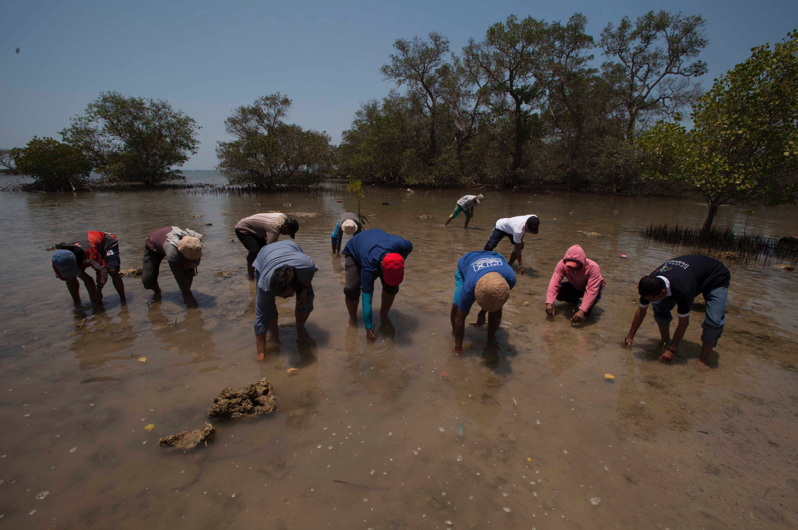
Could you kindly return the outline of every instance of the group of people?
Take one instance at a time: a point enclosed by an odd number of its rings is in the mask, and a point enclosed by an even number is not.
[[[256,285],[255,335],[257,360],[266,359],[267,336],[277,339],[278,317],[276,298],[295,297],[296,327],[302,330],[313,308],[314,297],[312,281],[318,267],[294,240],[299,228],[299,222],[281,213],[260,213],[240,220],[235,226],[235,233],[248,252],[246,259],[248,276]],[[638,283],[640,301],[629,332],[622,344],[629,348],[646,314],[648,306],[652,304],[664,347],[660,360],[664,362],[672,360],[687,328],[694,298],[701,293],[706,301],[707,312],[703,326],[702,349],[697,368],[706,370],[709,357],[722,332],[730,275],[729,270],[717,260],[704,256],[689,255],[669,260]],[[454,295],[450,314],[456,354],[462,352],[466,319],[475,301],[480,306],[476,326],[488,325],[488,341],[495,341],[505,305],[517,280],[513,264],[517,262],[518,275],[525,275],[522,255],[525,234],[539,232],[540,220],[535,214],[498,219],[483,250],[468,252],[459,259],[454,276]],[[345,271],[344,297],[351,327],[356,327],[358,306],[362,298],[362,313],[368,341],[375,340],[372,306],[376,280],[381,282],[380,318],[385,322],[404,277],[405,261],[414,248],[410,241],[377,228],[364,229],[363,220],[358,214],[344,212],[340,216],[331,235],[332,253],[344,257]],[[102,304],[102,289],[110,275],[122,304],[126,303],[124,284],[120,276],[119,241],[110,233],[93,231],[67,242],[58,244],[52,256],[52,265],[58,278],[65,281],[75,305],[81,305],[78,278],[82,280],[93,303]],[[153,232],[146,238],[142,274],[143,288],[154,291],[153,300],[160,300],[161,290],[158,281],[160,263],[166,259],[188,307],[198,306],[190,288],[202,256],[202,235],[189,229],[167,226]],[[545,313],[555,317],[555,300],[579,306],[570,320],[578,324],[590,315],[601,298],[606,283],[596,262],[587,258],[580,245],[572,245],[555,267],[546,292]],[[461,212],[465,214],[467,227],[484,195],[466,195],[460,199],[445,226]],[[505,237],[514,245],[509,260],[494,250]],[[676,306],[679,322],[674,335],[670,336],[671,311]],[[85,272],[89,268],[96,270],[96,281]],[[351,237],[341,251],[344,233]],[[291,240],[279,240],[281,235],[290,236]]]

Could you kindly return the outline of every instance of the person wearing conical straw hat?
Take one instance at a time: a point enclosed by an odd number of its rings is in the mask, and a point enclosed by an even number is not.
[[[332,252],[337,254],[339,258],[341,254],[341,247],[344,233],[350,236],[353,236],[362,232],[363,228],[361,221],[358,214],[350,212],[343,212],[340,216],[335,228],[331,235]]]
[[[466,218],[464,226],[467,228],[470,221],[473,218],[475,206],[482,203],[481,202],[485,197],[482,194],[478,195],[468,195],[461,197],[457,202],[457,206],[443,226],[447,226],[457,215],[462,212]]]
[[[473,251],[460,258],[455,276],[455,286],[453,302],[451,310],[451,321],[455,343],[454,353],[463,353],[463,342],[466,319],[474,302],[478,303],[481,308],[476,322],[477,326],[484,325],[487,313],[488,327],[488,342],[494,342],[502,317],[502,308],[509,298],[511,290],[516,282],[516,274],[501,254],[490,251]]]
[[[181,229],[175,226],[168,226],[151,233],[147,238],[145,244],[145,254],[143,263],[142,282],[145,289],[154,291],[153,301],[161,300],[161,290],[158,282],[159,270],[161,262],[165,257],[181,291],[185,302],[188,307],[198,307],[197,302],[191,291],[191,287],[202,257],[202,240],[203,235],[187,228]]]

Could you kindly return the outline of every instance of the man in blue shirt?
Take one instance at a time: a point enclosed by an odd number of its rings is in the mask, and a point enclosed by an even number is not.
[[[509,298],[510,291],[516,283],[516,275],[500,253],[489,251],[475,251],[465,254],[458,262],[458,267],[455,277],[455,288],[451,314],[451,322],[455,339],[455,353],[463,353],[462,347],[466,318],[475,300],[481,307],[477,321],[477,327],[485,324],[485,314],[488,313],[488,342],[496,341],[495,336],[501,321],[503,306]]]
[[[689,324],[689,317],[695,297],[702,293],[706,303],[706,315],[703,325],[701,353],[695,367],[699,371],[708,370],[708,360],[712,350],[716,346],[725,325],[724,317],[730,281],[730,272],[720,261],[706,256],[694,255],[687,255],[668,260],[648,276],[641,278],[638,289],[641,298],[629,333],[622,343],[626,348],[631,347],[634,337],[646,314],[648,305],[652,305],[665,349],[659,359],[664,363],[672,360]],[[671,340],[669,328],[672,319],[671,311],[676,306],[679,322]]]
[[[347,243],[342,253],[345,259],[345,271],[346,279],[344,292],[351,326],[357,326],[357,316],[358,298],[362,291],[364,324],[367,331],[367,339],[372,341],[376,338],[373,330],[372,303],[375,281],[379,276],[383,289],[380,314],[381,320],[387,320],[389,311],[403,279],[404,271],[404,261],[411,252],[413,247],[411,242],[399,236],[388,234],[381,229],[373,228],[354,235]]]
[[[257,289],[256,300],[255,327],[257,360],[269,359],[265,353],[267,330],[273,341],[279,342],[278,331],[278,313],[275,300],[277,296],[284,298],[296,295],[295,317],[297,329],[301,331],[313,308],[314,295],[311,282],[317,268],[313,260],[303,253],[299,245],[290,239],[269,244],[262,248],[253,264]]]

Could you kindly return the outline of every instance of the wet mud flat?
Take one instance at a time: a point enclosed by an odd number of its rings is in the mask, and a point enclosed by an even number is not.
[[[692,365],[700,350],[701,314],[696,312],[674,365],[656,362],[658,332],[650,314],[630,351],[619,347],[636,307],[635,282],[670,256],[672,251],[638,238],[639,228],[668,214],[701,220],[701,205],[600,199],[489,195],[469,228],[440,226],[458,198],[437,192],[370,192],[365,205],[373,225],[409,238],[415,247],[389,322],[377,322],[377,343],[366,343],[364,329],[347,329],[343,298],[343,263],[329,254],[329,234],[347,196],[223,197],[142,195],[140,203],[125,195],[63,197],[61,211],[20,195],[0,197],[4,244],[28,241],[3,263],[0,360],[0,523],[12,528],[268,527],[281,528],[794,528],[798,523],[796,337],[796,276],[775,267],[732,268],[727,326],[708,373],[697,373]],[[164,301],[150,305],[137,277],[125,278],[129,307],[120,308],[113,289],[106,289],[106,309],[73,311],[65,287],[52,277],[45,248],[60,237],[47,237],[54,224],[66,233],[90,229],[77,213],[88,209],[117,220],[123,268],[140,267],[142,233],[172,223],[206,233],[206,252],[194,288],[200,309],[185,311],[174,281],[163,273]],[[279,303],[281,345],[271,347],[268,361],[256,363],[252,333],[254,290],[244,271],[245,249],[230,235],[237,219],[259,210],[281,210],[288,201],[296,211],[321,214],[301,221],[297,242],[317,263],[315,309],[303,334],[294,329],[290,301]],[[464,356],[452,356],[448,317],[456,258],[485,244],[494,218],[526,212],[541,215],[541,234],[527,242],[528,275],[520,278],[506,307],[498,345],[486,344],[485,330],[467,327]],[[593,318],[580,327],[568,324],[573,307],[559,304],[554,319],[546,318],[542,305],[550,273],[568,246],[578,242],[600,264],[608,286]],[[278,411],[253,420],[213,422],[216,434],[189,452],[158,447],[160,437],[202,426],[213,400],[223,388],[241,389],[264,378],[273,385]],[[778,209],[771,219],[760,219],[759,230],[798,231]],[[602,233],[601,238],[581,236],[577,231]]]

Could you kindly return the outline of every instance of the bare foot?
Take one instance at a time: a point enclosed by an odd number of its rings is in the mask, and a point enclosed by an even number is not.
[[[353,320],[351,318],[348,323],[348,326],[352,328],[357,328],[357,320]]]
[[[261,361],[268,360],[268,355],[264,353],[260,353],[256,355],[256,359],[257,361]]]
[[[696,360],[695,368],[697,371],[702,372],[708,371],[710,368],[705,362],[700,359]]]

